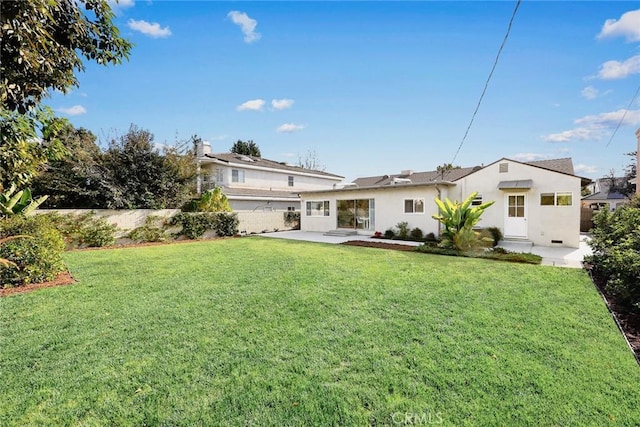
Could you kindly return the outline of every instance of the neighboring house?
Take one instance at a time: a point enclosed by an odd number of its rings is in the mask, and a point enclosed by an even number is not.
[[[439,223],[431,217],[438,212],[434,199],[447,197],[453,200],[462,200],[474,191],[479,193],[473,204],[495,201],[484,213],[478,226],[483,227],[494,226],[500,228],[506,238],[528,240],[537,245],[547,246],[554,244],[578,248],[580,239],[580,190],[591,181],[575,175],[571,158],[551,160],[524,162],[503,158],[487,166],[455,169],[442,173],[404,171],[400,174],[360,178],[342,188],[308,191],[301,194],[303,205],[301,223],[301,230],[325,232],[337,229],[350,230],[366,234],[395,227],[398,222],[407,221],[410,229],[417,227],[425,233],[439,234]]]
[[[310,170],[262,158],[231,153],[210,154],[210,146],[205,143],[198,150],[198,160],[200,168],[199,179],[199,190],[204,191],[219,186],[227,197],[231,207],[235,211],[299,211],[301,206],[299,192],[309,190],[331,189],[345,177],[321,171]]]
[[[594,210],[599,210],[603,208],[607,208],[611,211],[615,210],[617,207],[626,203],[630,200],[624,195],[615,191],[611,191],[612,181],[613,179],[617,187],[624,185],[627,178],[623,177],[616,177],[614,178],[600,178],[588,185],[587,188],[592,194],[582,197],[582,206]]]

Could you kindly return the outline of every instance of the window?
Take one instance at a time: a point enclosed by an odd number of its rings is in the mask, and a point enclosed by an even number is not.
[[[292,176],[288,176],[288,185],[289,187],[293,187],[294,185],[294,177]]]
[[[329,216],[330,212],[329,201],[306,201],[306,216]]]
[[[477,206],[482,205],[483,201],[483,199],[482,194],[478,194],[473,200],[471,204],[473,206]]]
[[[405,199],[404,202],[404,212],[407,213],[424,213],[424,199]]]
[[[244,183],[245,181],[245,171],[236,169],[232,169],[232,182],[237,183]]]
[[[223,180],[224,176],[223,169],[218,168],[214,170],[214,179],[216,183],[218,183],[222,184],[224,179]]]
[[[288,206],[287,209],[288,212],[295,212],[296,208],[293,206]]]
[[[499,166],[499,173],[506,173],[508,172],[508,168],[509,164],[507,163],[500,163]]]
[[[541,206],[572,206],[572,192],[557,192],[555,193],[541,193],[540,198],[540,202]]]

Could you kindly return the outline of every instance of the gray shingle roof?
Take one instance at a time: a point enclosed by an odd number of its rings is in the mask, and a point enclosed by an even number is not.
[[[435,171],[419,172],[415,172],[409,175],[398,174],[377,176],[357,178],[354,182],[360,187],[367,187],[389,185],[391,184],[394,178],[410,179],[412,184],[427,183],[431,183],[441,181],[454,181],[462,178],[481,168],[477,166],[475,167],[459,168],[451,170],[443,176],[440,172]]]
[[[305,169],[300,167],[287,164],[284,162],[279,162],[259,157],[240,155],[233,153],[216,153],[214,154],[206,154],[205,158],[217,159],[224,162],[264,167],[283,171],[287,171],[303,173],[311,173],[317,175],[325,176],[328,178],[342,179],[345,177],[323,171]]]
[[[410,175],[397,174],[357,178],[354,182],[360,187],[366,187],[390,185],[394,178],[407,178],[411,180],[411,183],[431,183],[441,181],[445,181],[454,182],[482,168],[481,166],[469,167],[453,169],[443,175],[437,171],[415,172]],[[564,174],[575,175],[572,160],[571,158],[562,158],[560,159],[554,159],[524,162],[518,162]],[[499,161],[505,160],[501,158]]]

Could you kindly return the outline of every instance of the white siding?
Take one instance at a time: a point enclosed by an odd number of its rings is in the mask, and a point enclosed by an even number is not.
[[[307,231],[325,232],[337,228],[337,200],[373,199],[375,203],[374,223],[371,230],[358,230],[359,233],[371,234],[375,231],[383,232],[390,228],[395,228],[398,222],[406,221],[411,229],[418,227],[426,234],[431,232],[438,236],[438,222],[431,217],[438,212],[434,200],[437,195],[437,189],[433,186],[405,187],[399,186],[390,186],[384,188],[372,189],[333,191],[302,194],[301,229]],[[306,216],[306,201],[330,200],[330,216]],[[404,199],[424,198],[425,206],[423,213],[404,213]],[[442,188],[444,194],[446,194],[446,188]]]
[[[563,246],[578,247],[580,236],[580,199],[581,181],[579,177],[563,174],[516,162],[506,160],[502,160],[471,174],[455,183],[459,184],[452,190],[452,197],[459,200],[466,198],[469,194],[475,191],[481,193],[485,202],[493,200],[495,204],[486,210],[479,225],[483,227],[495,226],[504,231],[505,195],[509,193],[522,193],[527,195],[527,239],[537,245],[546,246],[553,245],[552,240],[561,241]],[[572,206],[540,206],[540,193],[571,192],[573,197]],[[498,184],[502,181],[527,180],[532,179],[532,185],[530,189],[514,190],[498,190]],[[500,163],[508,163],[508,172],[500,173],[499,168]]]

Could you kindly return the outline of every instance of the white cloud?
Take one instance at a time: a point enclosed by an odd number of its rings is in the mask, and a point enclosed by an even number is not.
[[[545,136],[543,139],[549,142],[566,142],[586,140],[601,139],[610,133],[608,132],[619,124],[622,126],[635,126],[640,124],[640,110],[629,110],[621,109],[616,111],[586,116],[575,120],[574,123],[579,126],[573,129]]]
[[[284,133],[290,133],[294,132],[299,131],[305,128],[305,126],[303,125],[299,125],[291,123],[287,123],[282,125],[277,128],[277,132]]]
[[[589,100],[595,99],[599,97],[602,97],[612,92],[612,90],[607,90],[603,92],[601,92],[596,88],[592,86],[587,86],[581,91],[581,95],[585,98]]]
[[[73,116],[85,114],[87,112],[85,108],[80,105],[76,105],[68,108],[59,108],[56,110],[62,113],[72,116]]]
[[[261,34],[256,32],[255,31],[257,25],[257,21],[249,17],[246,13],[237,11],[230,11],[227,16],[231,18],[232,22],[240,27],[244,35],[244,41],[247,43],[251,43],[256,41],[261,38]]]
[[[547,154],[531,153],[518,153],[510,157],[512,158],[512,159],[524,162],[546,159],[551,157],[551,156]]]
[[[622,62],[614,60],[608,61],[601,65],[597,77],[601,79],[609,80],[626,78],[627,76],[640,73],[640,55],[636,55]]]
[[[237,107],[238,112],[239,111],[262,111],[265,104],[265,101],[261,99],[256,99],[254,100],[250,100],[245,102]]]
[[[270,102],[274,110],[281,110],[289,108],[291,108],[295,101],[291,99],[274,99]]]
[[[577,173],[594,174],[598,172],[598,168],[595,166],[591,166],[583,164],[576,164],[574,168],[575,172]]]
[[[142,33],[153,38],[163,38],[168,37],[172,34],[168,26],[162,28],[159,23],[150,23],[143,20],[138,21],[131,19],[128,22],[129,28]]]
[[[599,92],[600,91],[592,86],[586,86],[581,92],[581,94],[584,98],[589,99],[594,99],[598,97]]]
[[[611,19],[606,20],[600,32],[597,37],[602,38],[621,36],[625,37],[627,42],[633,42],[640,41],[640,9],[624,13],[619,20]]]
[[[582,124],[600,126],[606,126],[610,127],[617,126],[620,121],[623,120],[621,125],[626,126],[634,126],[640,123],[640,110],[632,110],[620,109],[620,110],[611,112],[603,113],[596,115],[591,115],[575,120],[575,124]]]

